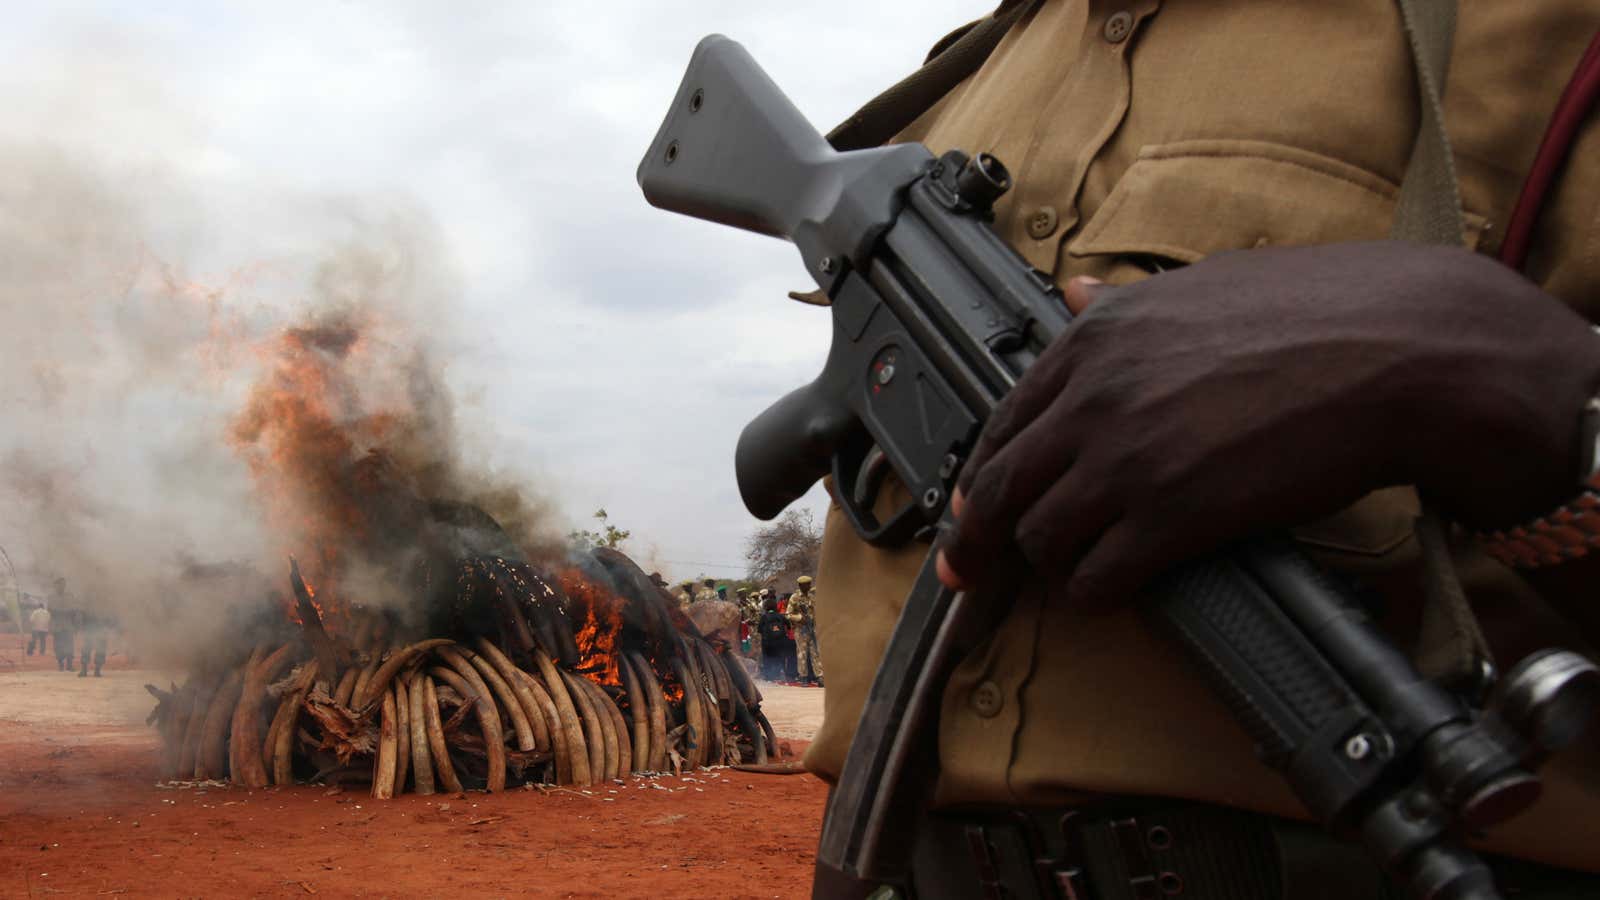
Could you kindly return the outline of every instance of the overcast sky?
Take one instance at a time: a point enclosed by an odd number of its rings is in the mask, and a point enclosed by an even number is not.
[[[0,41],[0,138],[43,141],[100,159],[150,201],[171,190],[210,212],[205,234],[151,236],[155,246],[201,278],[271,257],[294,226],[276,213],[254,217],[264,197],[383,197],[415,208],[432,221],[458,287],[451,316],[460,324],[447,374],[485,463],[535,483],[575,525],[602,504],[635,537],[630,548],[674,577],[740,574],[744,539],[756,524],[739,502],[730,459],[740,427],[767,404],[815,375],[826,352],[827,313],[785,300],[786,290],[812,287],[789,245],[659,212],[643,203],[634,171],[669,102],[697,39],[718,31],[742,42],[822,131],[915,66],[935,39],[987,10],[984,0],[935,0],[897,5],[825,0],[800,3],[368,3],[271,1],[256,3],[50,3],[11,7]],[[805,502],[820,515],[825,501],[815,490]]]

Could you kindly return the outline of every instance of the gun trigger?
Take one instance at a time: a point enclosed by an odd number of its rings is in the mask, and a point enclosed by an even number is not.
[[[793,300],[811,305],[824,307],[832,305],[832,300],[824,290],[819,289],[807,292],[799,291],[788,291],[788,297]]]
[[[888,458],[884,451],[875,444],[864,459],[857,476],[851,495],[857,509],[870,509],[876,499],[878,491],[888,471]]]

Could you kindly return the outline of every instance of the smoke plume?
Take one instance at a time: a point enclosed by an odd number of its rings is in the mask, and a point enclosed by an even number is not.
[[[394,198],[279,198],[245,187],[218,202],[216,183],[194,184],[171,172],[121,163],[71,143],[0,135],[0,480],[0,541],[22,569],[23,590],[49,595],[60,578],[67,594],[52,604],[115,617],[146,661],[177,661],[271,607],[271,593],[288,594],[287,557],[295,553],[320,593],[371,605],[411,604],[404,572],[421,509],[434,500],[474,505],[500,519],[515,540],[531,552],[554,552],[547,508],[515,478],[477,470],[471,445],[494,439],[489,423],[465,422],[446,379],[444,360],[474,340],[450,316],[458,278],[427,215]]]

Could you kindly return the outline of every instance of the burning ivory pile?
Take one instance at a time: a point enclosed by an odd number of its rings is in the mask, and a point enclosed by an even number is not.
[[[554,576],[525,563],[479,557],[459,560],[454,598],[429,623],[447,629],[438,636],[405,635],[393,615],[347,610],[337,633],[331,633],[297,569],[291,572],[298,623],[281,624],[243,658],[195,671],[182,687],[148,688],[159,702],[149,718],[164,739],[163,770],[168,779],[225,779],[245,787],[306,782],[356,782],[369,780],[373,797],[482,787],[494,792],[516,783],[589,785],[626,775],[741,762],[765,762],[777,743],[760,707],[761,696],[743,664],[719,642],[709,641],[625,555],[598,549],[580,566]]]

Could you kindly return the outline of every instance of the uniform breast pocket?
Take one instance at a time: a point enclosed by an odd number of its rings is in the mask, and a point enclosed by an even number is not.
[[[1081,230],[1065,244],[1067,271],[1090,272],[1114,284],[1135,280],[1160,269],[1193,263],[1215,253],[1271,246],[1301,246],[1385,238],[1390,230],[1398,185],[1368,170],[1316,152],[1277,143],[1242,140],[1201,140],[1146,146]],[[1311,547],[1356,561],[1388,556],[1403,546],[1412,532],[1417,506],[1410,489],[1398,488],[1374,493],[1340,514],[1295,530],[1298,539]],[[1464,244],[1475,248],[1486,220],[1468,212]]]
[[[1105,271],[1114,282],[1176,265],[1192,263],[1213,253],[1269,246],[1297,246],[1384,238],[1390,230],[1398,185],[1366,169],[1307,149],[1262,140],[1190,140],[1145,147],[1080,231],[1067,241],[1063,251],[1077,263],[1066,268]],[[1475,247],[1484,227],[1483,217],[1468,213],[1464,241]]]

